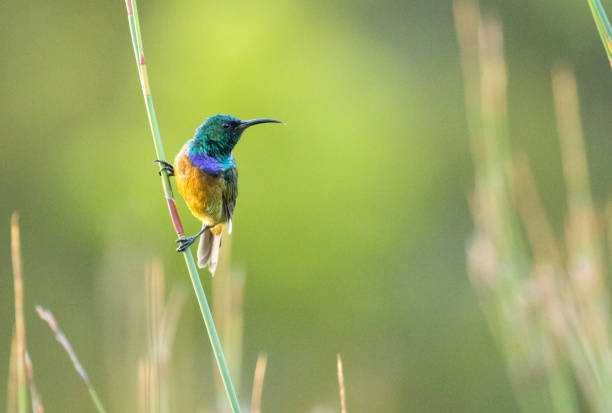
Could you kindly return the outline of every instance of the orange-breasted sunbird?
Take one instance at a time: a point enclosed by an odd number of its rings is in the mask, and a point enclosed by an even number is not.
[[[197,255],[199,268],[207,267],[213,276],[217,266],[223,228],[227,223],[229,234],[232,229],[232,218],[238,195],[238,170],[232,151],[246,129],[251,126],[263,123],[283,123],[273,119],[256,119],[245,121],[229,115],[215,115],[208,118],[197,130],[193,138],[185,143],[175,159],[174,165],[162,160],[158,160],[169,175],[175,177],[177,187],[192,214],[202,222],[202,229],[196,235],[177,239],[179,246],[176,251],[183,251],[200,238]]]

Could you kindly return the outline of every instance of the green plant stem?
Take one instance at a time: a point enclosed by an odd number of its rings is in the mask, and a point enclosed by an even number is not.
[[[95,406],[99,413],[105,413],[105,410],[103,406],[99,397],[93,387],[89,387],[89,393],[92,400]]]
[[[183,253],[187,267],[204,321],[229,402],[234,413],[240,413],[240,408],[234,387],[232,383],[229,371],[206,297],[190,249],[186,249]],[[139,75],[156,153],[158,159],[165,160],[165,156],[152,98],[150,92],[142,44],[142,39],[136,2],[135,0],[126,0],[129,23],[134,52],[139,71]],[[163,191],[169,208],[172,221],[176,232],[179,237],[184,237],[184,232],[173,198],[172,189],[167,172],[160,167]]]
[[[612,65],[612,26],[609,21],[604,9],[600,1],[601,0],[588,0],[589,5],[597,28],[601,38],[604,47],[611,65]]]
[[[213,319],[195,264],[191,251],[187,249],[184,254],[187,267],[188,267],[191,280],[197,297],[201,312],[205,322],[217,364],[219,368],[228,398],[232,407],[233,412],[240,412],[240,407],[238,401],[231,379],[228,366],[225,359],[220,341],[215,327]]]

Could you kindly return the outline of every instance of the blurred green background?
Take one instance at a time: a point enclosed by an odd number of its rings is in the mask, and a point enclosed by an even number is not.
[[[335,356],[343,355],[349,412],[513,412],[518,409],[499,354],[472,292],[465,269],[465,243],[472,229],[466,198],[473,182],[463,102],[463,90],[450,1],[274,1],[264,2],[141,1],[139,5],[151,87],[168,158],[172,158],[206,116],[226,112],[242,118],[273,117],[287,122],[286,127],[264,126],[249,131],[234,152],[240,169],[240,191],[232,237],[232,264],[246,271],[241,399],[248,401],[257,352],[269,354],[263,408],[267,412],[338,412]],[[182,257],[175,253],[174,236],[154,165],[154,154],[130,42],[125,7],[123,1],[8,1],[0,5],[0,155],[0,217],[4,217],[4,236],[0,237],[0,398],[4,399],[13,315],[8,219],[13,209],[21,212],[28,344],[46,411],[94,411],[86,391],[48,329],[36,318],[34,304],[51,307],[110,411],[137,411],[137,357],[145,352],[144,267],[156,256],[162,260],[169,284],[190,287]],[[497,12],[504,23],[509,76],[509,116],[513,146],[528,152],[547,207],[559,234],[563,229],[564,193],[551,94],[550,67],[558,61],[567,61],[576,69],[595,201],[602,206],[611,188],[612,76],[586,2],[521,1],[481,1],[483,11]],[[173,356],[174,411],[213,410],[215,394],[210,346],[190,289]],[[179,199],[180,212],[190,234],[200,228]],[[210,274],[201,270],[202,283],[210,290]]]

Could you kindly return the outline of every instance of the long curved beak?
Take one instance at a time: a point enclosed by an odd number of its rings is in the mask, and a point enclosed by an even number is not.
[[[254,119],[246,121],[242,121],[240,125],[237,128],[241,129],[239,130],[244,130],[249,127],[257,124],[266,123],[283,123],[283,122],[273,119],[265,118],[262,118],[258,119]]]

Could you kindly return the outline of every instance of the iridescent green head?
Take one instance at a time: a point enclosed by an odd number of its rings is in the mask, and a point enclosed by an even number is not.
[[[210,117],[196,130],[191,151],[195,153],[204,153],[209,156],[219,159],[228,157],[246,129],[251,126],[262,123],[283,123],[277,120],[264,118],[244,121],[230,115],[215,115]]]

